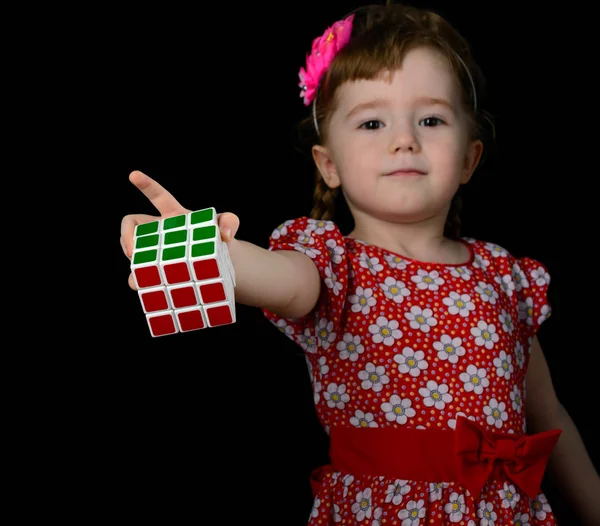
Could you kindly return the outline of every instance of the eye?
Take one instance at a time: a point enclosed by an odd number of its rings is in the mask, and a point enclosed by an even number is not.
[[[423,120],[419,123],[427,127],[432,127],[437,126],[445,123],[442,119],[438,117],[431,116],[423,119]]]
[[[381,127],[382,123],[382,122],[376,119],[372,119],[364,122],[358,127],[361,128],[371,130],[379,129]]]

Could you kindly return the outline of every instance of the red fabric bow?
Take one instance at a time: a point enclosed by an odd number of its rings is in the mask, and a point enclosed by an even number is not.
[[[455,451],[458,462],[458,474],[460,483],[468,489],[473,496],[478,496],[494,468],[495,462],[501,462],[501,466],[507,478],[514,483],[531,498],[535,498],[539,495],[541,482],[545,471],[549,456],[556,444],[561,433],[561,430],[552,430],[519,438],[509,435],[501,435],[487,432],[476,423],[464,417],[459,417],[456,424]]]

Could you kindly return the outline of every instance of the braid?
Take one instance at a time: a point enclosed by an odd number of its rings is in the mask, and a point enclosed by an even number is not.
[[[317,171],[317,183],[316,181],[313,197],[314,204],[310,216],[311,218],[316,219],[329,220],[333,219],[335,208],[335,204],[338,188],[330,189]]]
[[[444,232],[445,236],[451,239],[460,239],[462,223],[461,221],[462,199],[459,191],[454,197],[452,201],[446,222]]]

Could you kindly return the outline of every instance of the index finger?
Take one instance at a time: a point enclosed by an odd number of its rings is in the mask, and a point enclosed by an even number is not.
[[[133,171],[129,177],[130,181],[146,196],[162,216],[167,216],[176,215],[187,211],[175,198],[175,197],[156,181],[140,171]]]

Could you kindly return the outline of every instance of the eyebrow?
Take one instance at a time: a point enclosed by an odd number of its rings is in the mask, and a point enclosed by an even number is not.
[[[432,97],[420,97],[416,102],[417,104],[428,105],[440,105],[445,106],[452,111],[454,111],[454,107],[448,100],[440,98]]]
[[[346,116],[346,120],[358,113],[367,110],[380,108],[389,106],[389,102],[383,99],[375,99],[370,101],[358,104],[351,109]],[[441,105],[446,107],[450,110],[454,112],[454,108],[448,100],[434,97],[425,96],[417,99],[416,98],[415,105]]]
[[[383,107],[389,106],[388,102],[382,99],[375,99],[370,101],[358,104],[355,106],[347,113],[346,118],[347,119],[351,118],[354,115],[363,111]]]

